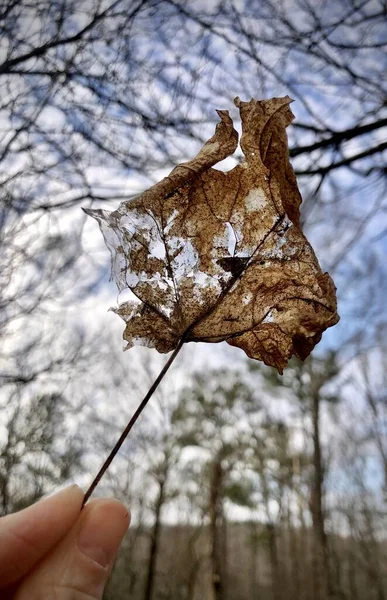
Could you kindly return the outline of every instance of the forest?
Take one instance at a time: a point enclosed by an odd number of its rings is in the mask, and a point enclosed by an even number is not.
[[[168,356],[138,345],[123,353],[123,322],[108,309],[125,300],[110,280],[111,260],[96,223],[81,208],[116,210],[121,201],[130,201],[196,154],[213,133],[218,118],[216,110],[229,110],[238,131],[241,127],[233,101],[290,96],[295,119],[287,129],[290,158],[302,196],[301,225],[317,256],[322,270],[330,273],[337,288],[339,323],[330,328],[305,362],[292,358],[282,374],[225,343],[186,343],[93,495],[117,497],[129,507],[133,518],[105,592],[105,600],[387,600],[387,80],[387,2],[383,0],[46,0],[2,0],[0,16],[0,516],[19,510],[73,481],[86,490]],[[228,172],[243,159],[239,149],[215,167]]]

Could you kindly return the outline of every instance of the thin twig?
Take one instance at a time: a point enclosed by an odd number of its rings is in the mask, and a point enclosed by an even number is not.
[[[129,422],[107,458],[86,492],[83,500],[82,507],[83,508],[113,460],[133,426],[160,383],[164,377],[183,346],[185,339],[183,336],[167,362],[150,388],[144,398],[131,418]]]

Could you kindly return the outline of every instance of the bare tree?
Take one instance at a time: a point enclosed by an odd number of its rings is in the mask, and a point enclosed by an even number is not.
[[[27,405],[18,389],[14,389],[10,406],[2,407],[3,421],[7,428],[6,438],[0,446],[0,514],[4,515],[9,512],[23,508],[34,502],[53,485],[57,485],[79,471],[83,452],[82,440],[75,433],[71,433],[70,423],[66,426],[67,401],[62,394],[48,394],[35,396]],[[58,435],[61,429],[62,436]]]
[[[121,421],[111,396],[123,403],[128,361],[121,363],[102,341],[107,337],[87,311],[88,321],[80,317],[82,301],[98,295],[108,272],[107,256],[83,237],[85,222],[80,207],[129,199],[195,152],[215,126],[215,108],[233,109],[233,98],[266,97],[290,94],[294,99],[295,122],[289,130],[290,153],[304,196],[302,219],[324,268],[331,270],[337,284],[342,320],[335,332],[329,332],[320,358],[301,369],[289,369],[286,385],[307,408],[306,446],[313,451],[313,478],[308,464],[294,465],[293,474],[279,486],[285,496],[273,495],[284,511],[290,497],[288,524],[279,520],[271,531],[271,568],[286,571],[281,553],[283,529],[299,522],[292,530],[292,548],[309,546],[309,518],[313,521],[316,575],[322,579],[315,594],[365,598],[386,594],[382,539],[385,529],[380,493],[366,478],[374,462],[385,467],[384,406],[381,353],[372,353],[385,319],[386,162],[387,94],[385,78],[385,0],[346,0],[342,2],[219,0],[208,2],[164,0],[4,1],[0,9],[1,62],[0,69],[0,254],[1,426],[10,430],[1,440],[0,473],[3,511],[28,502],[79,468],[78,439],[70,428],[71,421],[84,424],[86,415],[95,430],[93,435],[81,429],[92,451],[99,436],[98,452],[89,452],[89,466],[100,461],[97,454],[107,448]],[[146,473],[157,461],[137,470],[143,448],[136,447],[137,437],[122,453],[120,465],[111,473],[108,488],[139,503],[135,534],[126,547],[142,556],[129,573],[125,560],[119,564],[128,573],[124,592],[143,590],[148,562],[149,539],[153,539],[153,566],[163,564],[164,578],[153,578],[154,597],[168,577],[161,522],[169,481],[182,478],[172,461],[167,470],[167,483]],[[335,468],[352,492],[346,518],[352,547],[344,546],[339,525],[335,541],[328,530],[324,502],[332,492],[327,447],[321,440],[321,416],[331,379],[323,377],[329,348],[335,348],[342,374],[347,358],[361,351],[357,372],[360,388],[359,405],[365,408],[349,437],[345,425],[353,419],[354,410],[336,386],[342,432],[335,431]],[[200,472],[208,503],[212,506],[214,573],[219,576],[225,523],[229,547],[234,534],[226,519],[224,506],[231,494],[228,447],[225,455],[214,451],[211,469]],[[207,548],[194,528],[189,530],[197,560],[191,574],[183,574],[180,581],[190,581],[190,597],[207,589],[203,566]],[[306,600],[311,585],[306,551],[298,556],[302,576],[298,588]],[[74,457],[62,449],[59,416],[69,416],[69,437]],[[345,555],[351,574],[336,576],[336,566]],[[267,568],[258,544],[251,562],[260,562],[260,574]],[[228,572],[222,575],[230,585],[229,597],[244,593],[234,589]],[[144,484],[136,487],[126,461]],[[150,507],[148,499],[158,488],[160,500]],[[222,430],[222,415],[214,415],[213,427]],[[238,153],[223,168],[227,168],[239,160]],[[190,416],[200,424],[200,411]],[[175,503],[187,501],[183,491]],[[294,573],[299,570],[292,550]],[[364,457],[355,456],[361,446]]]
[[[219,600],[227,599],[227,542],[224,538],[226,519],[224,504],[226,498],[237,504],[248,505],[252,502],[250,496],[252,491],[251,482],[242,476],[234,478],[243,459],[243,454],[247,444],[251,425],[247,422],[248,417],[260,411],[252,390],[236,373],[223,371],[206,374],[194,374],[193,384],[182,391],[179,405],[174,415],[173,423],[178,429],[178,442],[184,446],[196,446],[206,451],[207,456],[202,473],[207,479],[211,574],[214,596]],[[232,440],[229,434],[233,431]]]

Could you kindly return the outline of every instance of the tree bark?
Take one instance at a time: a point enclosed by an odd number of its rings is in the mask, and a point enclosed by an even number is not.
[[[189,539],[188,543],[190,567],[188,576],[187,591],[187,600],[194,600],[197,577],[199,573],[201,565],[201,556],[196,552],[195,547],[198,540],[201,534],[202,530],[202,525],[200,526],[194,527],[193,532]]]
[[[348,586],[351,600],[358,600],[359,596],[358,592],[357,577],[356,552],[356,539],[353,533],[352,527],[350,522],[351,530],[351,534],[349,540],[350,547],[348,553]]]
[[[147,576],[144,600],[150,600],[152,599],[156,570],[160,542],[161,524],[161,510],[165,501],[165,489],[167,478],[168,469],[166,468],[163,474],[159,479],[159,490],[155,507],[155,521],[151,536],[151,542],[149,554],[149,564]]]
[[[220,458],[218,458],[213,465],[212,470],[210,494],[210,506],[209,504],[210,520],[211,550],[211,561],[213,594],[215,600],[224,600],[224,586],[222,574],[222,559],[221,555],[222,545],[220,526],[223,515],[221,490],[223,479],[223,471]]]
[[[259,566],[258,553],[259,547],[258,538],[259,528],[257,523],[253,524],[254,530],[251,545],[251,600],[259,600],[259,592],[258,588],[259,582]]]
[[[275,524],[268,522],[266,526],[268,537],[270,556],[271,574],[272,592],[272,596],[273,600],[281,600],[282,595],[281,584],[282,586],[281,579],[279,575],[279,564],[277,546],[277,534]]]
[[[313,555],[314,595],[315,600],[327,600],[330,595],[329,575],[328,552],[327,535],[326,537],[323,507],[323,497],[324,471],[322,461],[320,430],[320,398],[319,389],[315,389],[312,394],[312,414],[313,436],[313,463],[314,471],[311,492],[311,509],[313,525],[314,549]]]
[[[309,568],[310,547],[310,543],[307,526],[305,521],[304,508],[304,499],[302,494],[301,481],[301,465],[299,457],[294,457],[292,462],[293,478],[293,489],[296,495],[297,505],[297,515],[300,525],[298,532],[293,531],[294,541],[294,549],[292,549],[292,571],[295,583],[295,589],[299,589],[299,600],[308,600],[311,594],[310,585],[310,577],[308,577]],[[297,569],[298,575],[294,574]]]
[[[301,591],[302,588],[300,578],[300,571],[301,573],[300,564],[300,553],[301,549],[299,545],[298,540],[297,533],[293,525],[290,522],[288,531],[289,537],[290,562],[293,594],[293,600],[302,600]]]

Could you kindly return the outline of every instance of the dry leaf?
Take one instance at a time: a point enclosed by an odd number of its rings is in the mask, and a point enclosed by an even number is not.
[[[300,229],[299,212],[301,198],[288,156],[286,128],[294,117],[289,107],[290,97],[269,100],[242,102],[236,97],[235,104],[239,107],[242,123],[241,147],[246,160],[227,173],[210,168],[234,152],[239,140],[228,111],[218,111],[220,119],[214,135],[193,160],[180,164],[168,176],[132,201],[122,203],[116,211],[86,211],[97,219],[112,256],[112,273],[120,291],[129,288],[133,293],[133,301],[122,303],[116,311],[126,322],[124,336],[129,346],[142,345],[156,348],[160,352],[171,352],[182,338],[187,342],[227,342],[242,349],[251,357],[282,370],[292,355],[305,359],[320,339],[323,331],[337,322],[335,287],[329,275],[321,271],[313,250]]]

